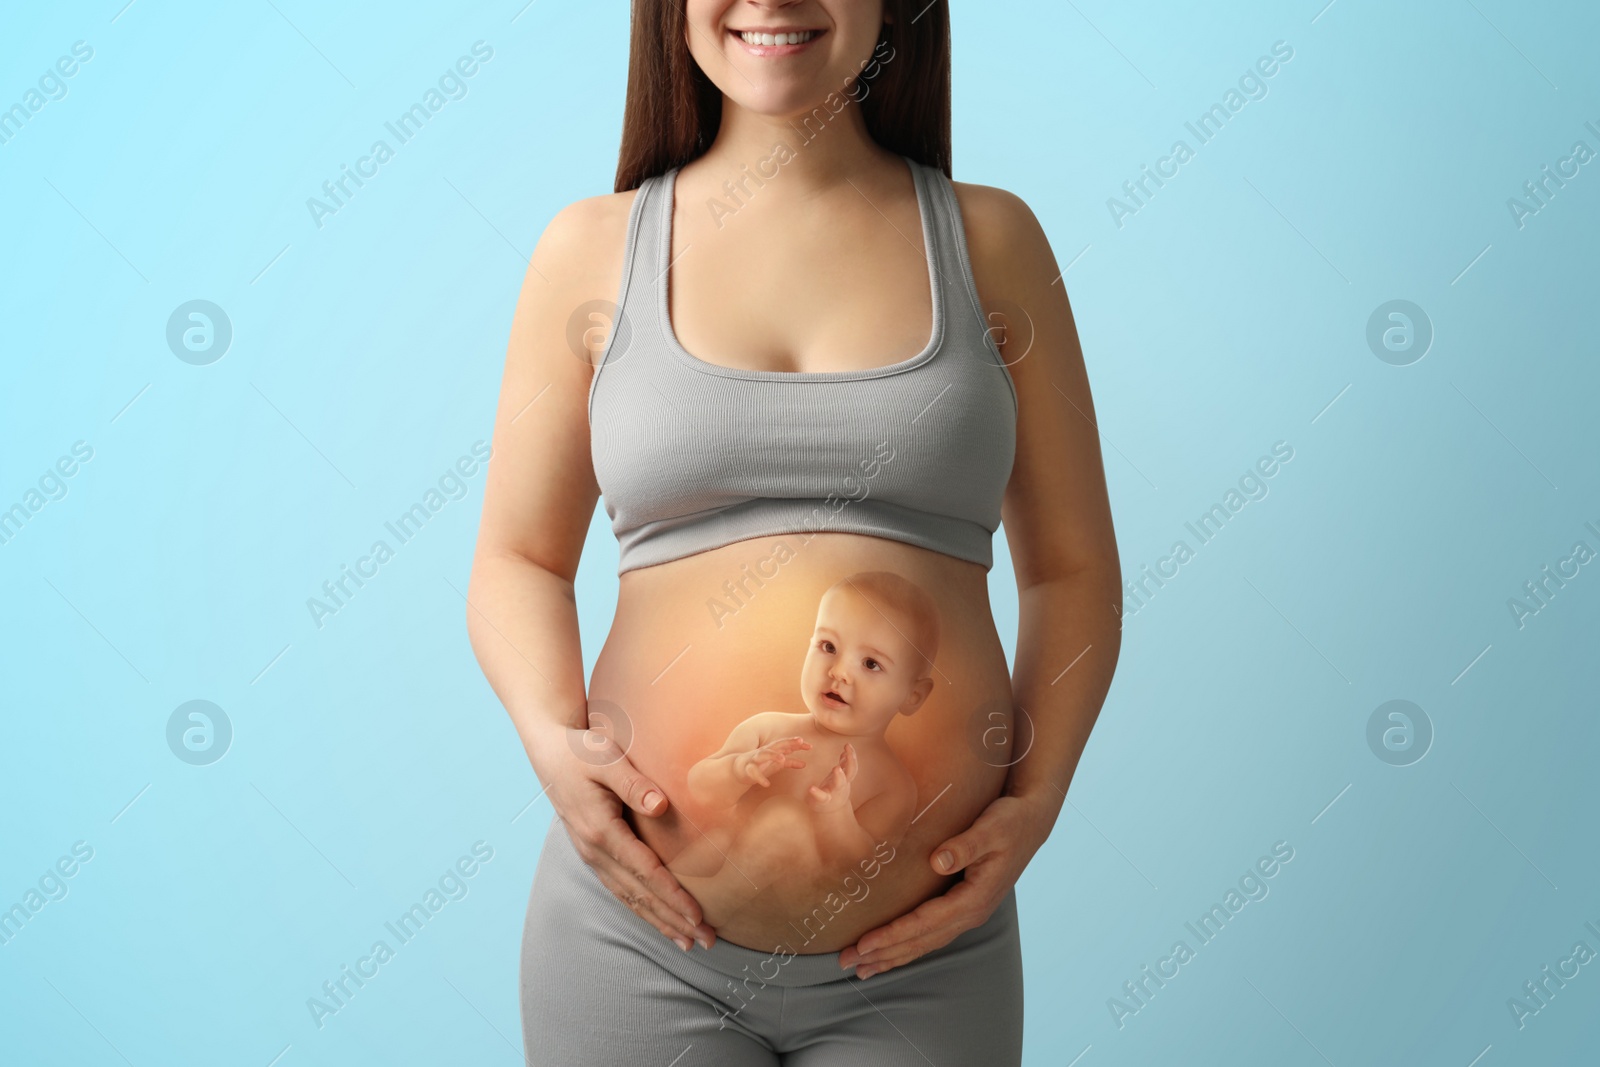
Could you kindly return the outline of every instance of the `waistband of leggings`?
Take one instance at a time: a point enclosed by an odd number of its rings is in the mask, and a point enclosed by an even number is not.
[[[616,914],[616,921],[635,931],[641,942],[652,944],[662,956],[692,961],[734,979],[754,978],[766,984],[787,987],[812,986],[854,977],[854,968],[842,969],[839,965],[840,952],[804,953],[806,940],[798,930],[794,938],[768,952],[746,947],[719,937],[709,950],[696,945],[686,954],[610,892],[577,853],[559,818],[554,818],[549,832],[559,839],[555,844],[563,865],[573,869],[591,895]],[[993,935],[997,926],[1015,921],[1015,898],[1010,895],[983,926],[962,933],[940,952],[957,951],[963,946]]]

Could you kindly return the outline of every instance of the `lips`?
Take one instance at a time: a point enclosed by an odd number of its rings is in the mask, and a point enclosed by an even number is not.
[[[848,706],[848,702],[844,700],[834,690],[830,690],[823,693],[823,698],[831,703],[841,706]]]
[[[749,54],[762,57],[778,57],[794,55],[806,50],[825,34],[826,30],[797,28],[745,28],[728,30],[729,35]]]

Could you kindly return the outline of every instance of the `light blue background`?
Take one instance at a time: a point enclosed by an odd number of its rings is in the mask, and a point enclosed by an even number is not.
[[[1600,923],[1594,792],[1600,564],[1590,564],[1519,630],[1506,602],[1580,540],[1600,551],[1595,402],[1600,162],[1592,162],[1520,229],[1506,202],[1600,123],[1594,4],[1469,0],[1191,4],[962,4],[955,9],[955,178],[1013,189],[1037,212],[1064,267],[1093,383],[1124,570],[1134,579],[1280,439],[1295,458],[1126,625],[1121,665],[1054,835],[1023,878],[1028,1064],[1581,1065],[1600,1059],[1600,963],[1591,963],[1520,1030],[1506,1002]],[[518,1063],[517,952],[524,905],[550,809],[465,640],[463,599],[483,482],[481,473],[320,630],[304,604],[490,430],[501,362],[526,255],[560,206],[611,189],[625,82],[627,14],[621,3],[319,4],[296,0],[216,5],[110,1],[17,7],[0,33],[0,107],[13,103],[79,39],[94,55],[0,151],[3,240],[0,508],[9,507],[81,439],[95,454],[0,552],[1,907],[19,899],[80,839],[94,855],[0,952],[0,1059],[9,1064]],[[479,39],[495,50],[467,87],[319,230],[304,204]],[[321,1030],[305,1004],[480,839],[495,858]],[[1106,1005],[1278,840],[1295,859],[1120,1030]],[[1119,229],[1105,202],[1158,157],[1280,39],[1295,53],[1213,141]],[[593,663],[614,604],[616,547],[599,511],[578,581],[586,661]],[[231,749],[209,767],[182,763],[166,745],[167,717],[191,699],[214,700],[233,723]],[[1367,717],[1388,699],[1416,701],[1436,730],[1425,759],[1391,767],[1367,748]],[[1391,298],[1417,302],[1437,332],[1421,362],[1393,367],[1366,346],[1367,317]],[[166,347],[167,317],[192,298],[225,308],[235,336],[221,361],[194,367]],[[991,580],[1001,635],[1014,648],[1016,595],[1002,538]]]

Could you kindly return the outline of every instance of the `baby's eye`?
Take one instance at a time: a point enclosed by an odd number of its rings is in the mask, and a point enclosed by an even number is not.
[[[876,660],[870,657],[862,661],[864,666],[871,670],[881,670],[881,664]]]
[[[823,639],[819,641],[818,647],[825,652],[831,653],[835,650],[832,642],[826,639]]]

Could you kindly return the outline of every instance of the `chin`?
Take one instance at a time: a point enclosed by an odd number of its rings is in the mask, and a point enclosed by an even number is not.
[[[733,98],[738,105],[748,111],[773,120],[796,122],[811,115],[818,107],[827,112],[826,101],[828,93],[811,85],[773,84],[762,86],[759,80],[752,78],[760,88],[746,96]]]

